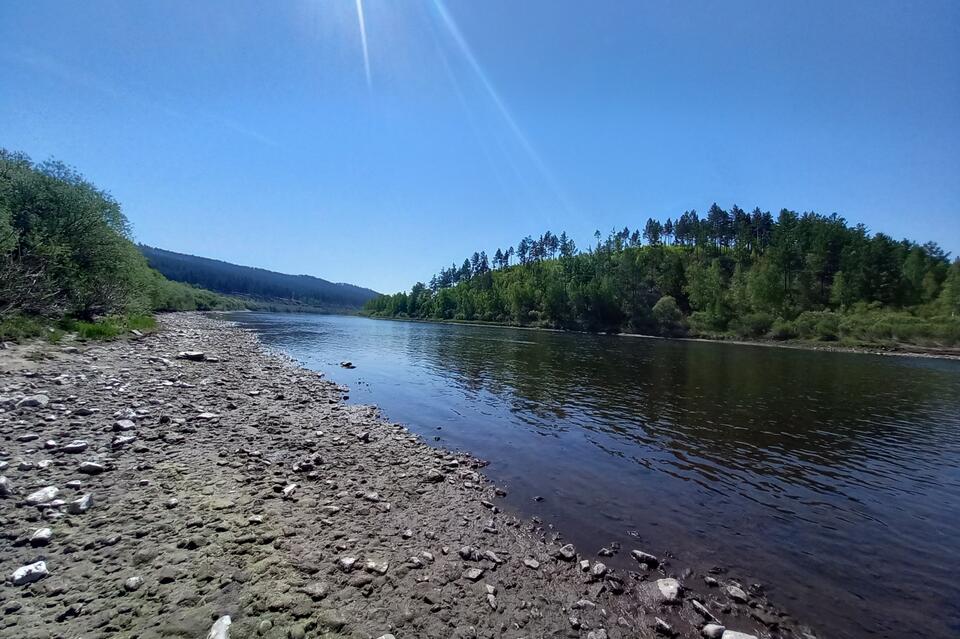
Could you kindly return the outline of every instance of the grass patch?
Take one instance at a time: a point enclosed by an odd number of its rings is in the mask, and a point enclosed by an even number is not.
[[[0,320],[0,340],[18,342],[32,338],[41,337],[44,333],[47,326],[42,320],[36,318],[20,315],[15,315],[10,317]]]
[[[62,320],[59,325],[62,330],[76,333],[78,339],[85,340],[109,340],[134,330],[142,332],[148,332],[156,328],[156,321],[153,316],[140,314],[121,316],[113,316],[90,322],[66,318]]]

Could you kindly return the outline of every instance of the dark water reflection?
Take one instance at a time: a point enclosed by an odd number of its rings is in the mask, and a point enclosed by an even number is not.
[[[387,416],[450,447],[464,449],[491,461],[487,474],[510,489],[509,501],[521,511],[554,523],[586,554],[612,541],[678,556],[678,562],[701,571],[720,564],[745,581],[764,583],[773,600],[829,637],[959,636],[960,632],[960,363],[956,362],[605,336],[572,335],[506,329],[380,321],[334,316],[239,314],[232,317],[258,330],[263,340],[351,388],[351,401],[378,404]],[[336,366],[344,358],[357,364],[355,371]]]

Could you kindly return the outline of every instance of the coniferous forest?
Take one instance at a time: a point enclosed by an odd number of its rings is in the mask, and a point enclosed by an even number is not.
[[[952,345],[960,343],[960,260],[953,260],[936,244],[893,239],[882,233],[871,234],[863,225],[849,225],[843,217],[781,210],[777,216],[755,209],[750,213],[736,206],[726,211],[715,203],[704,217],[691,210],[674,219],[648,219],[642,230],[617,229],[604,237],[597,231],[594,244],[581,251],[565,233],[544,232],[539,238],[525,237],[514,247],[474,253],[461,264],[442,269],[428,284],[416,283],[411,291],[377,297],[366,304],[365,312],[371,316],[471,321],[603,332],[623,332],[656,335],[818,340],[860,344],[897,343]]]

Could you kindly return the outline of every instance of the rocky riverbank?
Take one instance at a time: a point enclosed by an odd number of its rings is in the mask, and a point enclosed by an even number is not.
[[[202,637],[208,635],[238,637],[588,637],[810,637],[814,636],[768,604],[761,590],[717,575],[691,575],[642,548],[575,548],[535,523],[500,510],[501,490],[484,480],[478,459],[432,448],[398,425],[380,419],[375,408],[343,404],[343,388],[262,349],[253,335],[228,323],[194,314],[165,315],[157,334],[101,344],[27,344],[0,351],[0,565],[0,637]],[[614,570],[603,563],[612,553],[632,554],[636,570]]]

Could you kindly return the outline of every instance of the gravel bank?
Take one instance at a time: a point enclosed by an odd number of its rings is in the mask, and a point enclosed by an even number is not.
[[[813,637],[768,604],[760,590],[722,577],[677,574],[668,559],[643,554],[643,549],[576,549],[535,523],[499,510],[500,491],[482,477],[478,459],[431,448],[400,426],[381,419],[375,409],[341,402],[344,389],[261,349],[253,335],[230,324],[195,314],[163,316],[160,331],[146,337],[101,344],[17,346],[0,351],[0,579],[0,637],[205,637],[210,632],[233,637],[586,637],[590,639],[667,636]],[[604,555],[635,551],[636,571],[616,571],[603,565]]]

